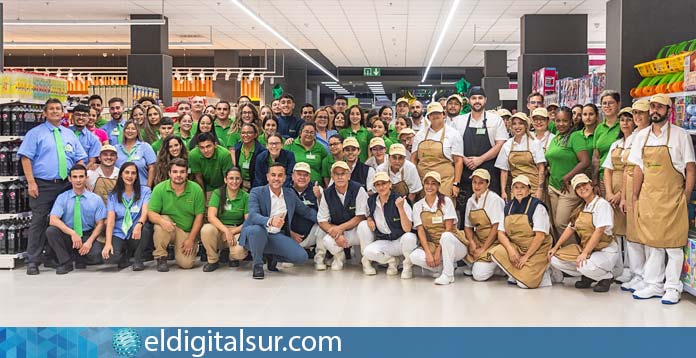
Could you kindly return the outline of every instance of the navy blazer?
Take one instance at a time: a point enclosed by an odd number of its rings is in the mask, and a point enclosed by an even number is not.
[[[268,222],[271,210],[271,204],[270,189],[268,185],[252,188],[250,192],[248,205],[249,207],[248,216],[244,223],[240,236],[239,243],[243,246],[247,246],[247,240],[250,240],[249,236],[249,228],[255,225],[260,226],[265,229]],[[307,206],[301,201],[292,188],[283,187],[282,189],[287,209],[286,222],[288,230],[291,226],[294,215],[297,214],[313,223],[317,223],[317,212]],[[282,232],[278,234],[284,235]]]
[[[259,155],[266,150],[256,139],[254,142],[254,151],[250,160],[248,172],[250,177],[250,183],[254,184],[255,176],[255,168],[256,160]],[[234,148],[235,152],[235,161],[237,167],[241,168],[240,161],[241,149],[243,144],[241,141],[236,144]]]
[[[252,183],[252,187],[256,187],[266,185],[268,184],[267,178],[267,174],[270,166],[268,160],[270,153],[266,150],[258,155],[256,158],[254,180]],[[295,165],[295,160],[294,153],[285,149],[281,149],[279,156],[275,161],[281,164],[286,168],[286,179],[284,185],[285,186],[291,185],[292,181],[291,175]]]

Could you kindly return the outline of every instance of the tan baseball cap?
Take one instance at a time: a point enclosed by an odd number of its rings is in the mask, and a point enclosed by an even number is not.
[[[414,130],[410,128],[404,128],[399,132],[398,137],[401,137],[403,135],[411,134],[415,135],[416,134]]]
[[[389,151],[390,156],[397,155],[406,156],[406,150],[404,146],[399,143],[395,143],[390,146]]]
[[[463,100],[461,96],[457,94],[452,94],[447,98],[446,103],[450,101],[451,99],[455,99],[461,104],[463,104]]]
[[[526,185],[528,186],[532,186],[528,177],[524,175],[519,175],[512,180],[512,184],[510,185],[513,185],[517,183],[521,183]]]
[[[343,144],[343,148],[345,148],[351,146],[359,149],[360,147],[359,143],[355,137],[348,137],[344,139]]]
[[[390,178],[388,174],[385,172],[377,172],[373,178],[373,184],[375,184],[379,182],[390,182]]]
[[[510,111],[504,108],[497,110],[497,115],[501,117],[502,117],[506,116],[511,117],[512,115]]]
[[[624,107],[624,108],[620,110],[618,114],[619,116],[625,113],[631,115],[632,117],[632,108],[630,107]]]
[[[438,113],[443,113],[445,112],[442,106],[439,102],[430,102],[432,103],[428,104],[427,109],[426,116],[428,116],[433,113],[440,112]]]
[[[530,121],[530,120],[528,116],[523,112],[517,112],[510,118],[511,120],[515,118],[518,118],[524,120],[528,125]]]
[[[649,101],[651,103],[655,102],[666,106],[670,107],[672,106],[672,102],[670,98],[666,95],[662,93],[659,93],[652,96]]]
[[[426,173],[423,179],[423,181],[424,183],[427,178],[431,178],[435,180],[439,183],[441,183],[441,176],[438,172],[432,171],[430,171]]]
[[[475,176],[476,176],[482,179],[486,180],[490,182],[490,178],[491,178],[490,174],[487,169],[478,168],[480,169],[476,169],[469,178],[471,179],[472,178]]]
[[[380,137],[375,137],[371,139],[369,143],[369,149],[371,149],[376,146],[381,146],[386,148],[386,145],[384,140]]]
[[[640,99],[633,103],[632,107],[631,107],[633,111],[649,112],[649,103],[648,101],[644,99]]]
[[[331,172],[333,173],[334,170],[338,168],[341,168],[350,171],[350,167],[348,165],[345,161],[336,161],[331,167]]]
[[[560,108],[560,105],[559,104],[554,102],[555,103],[552,103],[546,106],[547,110],[548,109],[552,107]]]
[[[572,187],[574,191],[578,185],[585,183],[590,183],[592,182],[590,178],[585,174],[581,173],[574,176],[571,181],[571,187]]]
[[[108,151],[113,151],[111,152],[117,153],[117,151],[115,147],[109,144],[106,144],[101,147],[100,152],[101,153]]]
[[[311,169],[308,163],[303,162],[300,162],[296,163],[293,170],[296,171],[304,171],[308,173],[311,173]]]
[[[396,104],[397,105],[401,103],[406,103],[407,105],[409,104],[408,99],[404,97],[399,97],[401,98],[397,99]]]
[[[537,108],[532,111],[531,117],[538,116],[545,117],[543,118],[547,118],[549,117],[548,112],[546,108],[540,107],[541,108]]]

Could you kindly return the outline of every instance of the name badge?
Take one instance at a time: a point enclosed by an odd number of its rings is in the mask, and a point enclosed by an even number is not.
[[[476,135],[482,135],[486,134],[486,129],[484,128],[478,128],[476,131]]]
[[[432,219],[432,223],[435,224],[439,224],[443,223],[443,217],[441,216],[433,216]]]
[[[135,205],[134,205],[132,206],[131,207],[131,212],[139,212],[140,210],[139,206]]]
[[[224,207],[224,208],[226,211],[230,211],[232,209],[232,205],[230,204],[226,204]]]
[[[316,159],[316,155],[315,155],[311,153],[310,153],[306,155],[306,159],[311,160],[312,160]]]
[[[73,152],[73,146],[69,143],[64,146],[65,153],[66,152]]]
[[[242,169],[249,169],[250,167],[250,162],[243,162],[242,165]]]
[[[118,128],[114,128],[111,133],[113,134],[111,135],[119,135],[119,133],[120,133]]]
[[[132,161],[136,161],[141,159],[140,156],[136,155],[133,155],[131,158]]]
[[[313,204],[308,200],[303,200],[303,204],[307,206],[311,206]]]

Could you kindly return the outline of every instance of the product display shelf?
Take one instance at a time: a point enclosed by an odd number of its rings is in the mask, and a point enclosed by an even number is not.
[[[44,101],[29,99],[6,98],[0,98],[0,105],[15,104],[19,104],[40,105],[44,105],[46,101]]]
[[[696,289],[693,288],[686,285],[683,286],[685,292],[686,292],[694,296],[696,296]]]
[[[696,96],[696,91],[689,91],[687,92],[681,92],[667,93],[667,96],[671,98],[683,97],[690,96]],[[644,97],[634,98],[634,101],[641,99],[649,100],[651,96],[646,96]]]
[[[25,258],[26,257],[26,253],[22,252],[23,253],[11,254],[1,254],[0,257],[0,269],[14,269],[16,266],[16,260],[20,260]]]

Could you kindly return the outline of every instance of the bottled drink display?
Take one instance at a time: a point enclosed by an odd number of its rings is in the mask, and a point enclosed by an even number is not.
[[[35,126],[45,121],[42,110],[40,105],[8,104],[10,105],[5,105],[0,108],[0,135],[7,136],[23,136],[31,129]]]
[[[0,143],[0,176],[23,176],[23,171],[20,159],[17,154],[22,141],[14,141],[12,142],[4,142]]]
[[[27,243],[27,234],[30,221],[30,218],[19,218],[10,220],[0,221],[0,254],[17,254],[26,251]]]
[[[18,182],[4,183],[0,183],[0,214],[10,214],[21,213],[30,211],[28,203],[28,185],[22,181],[16,181]]]

